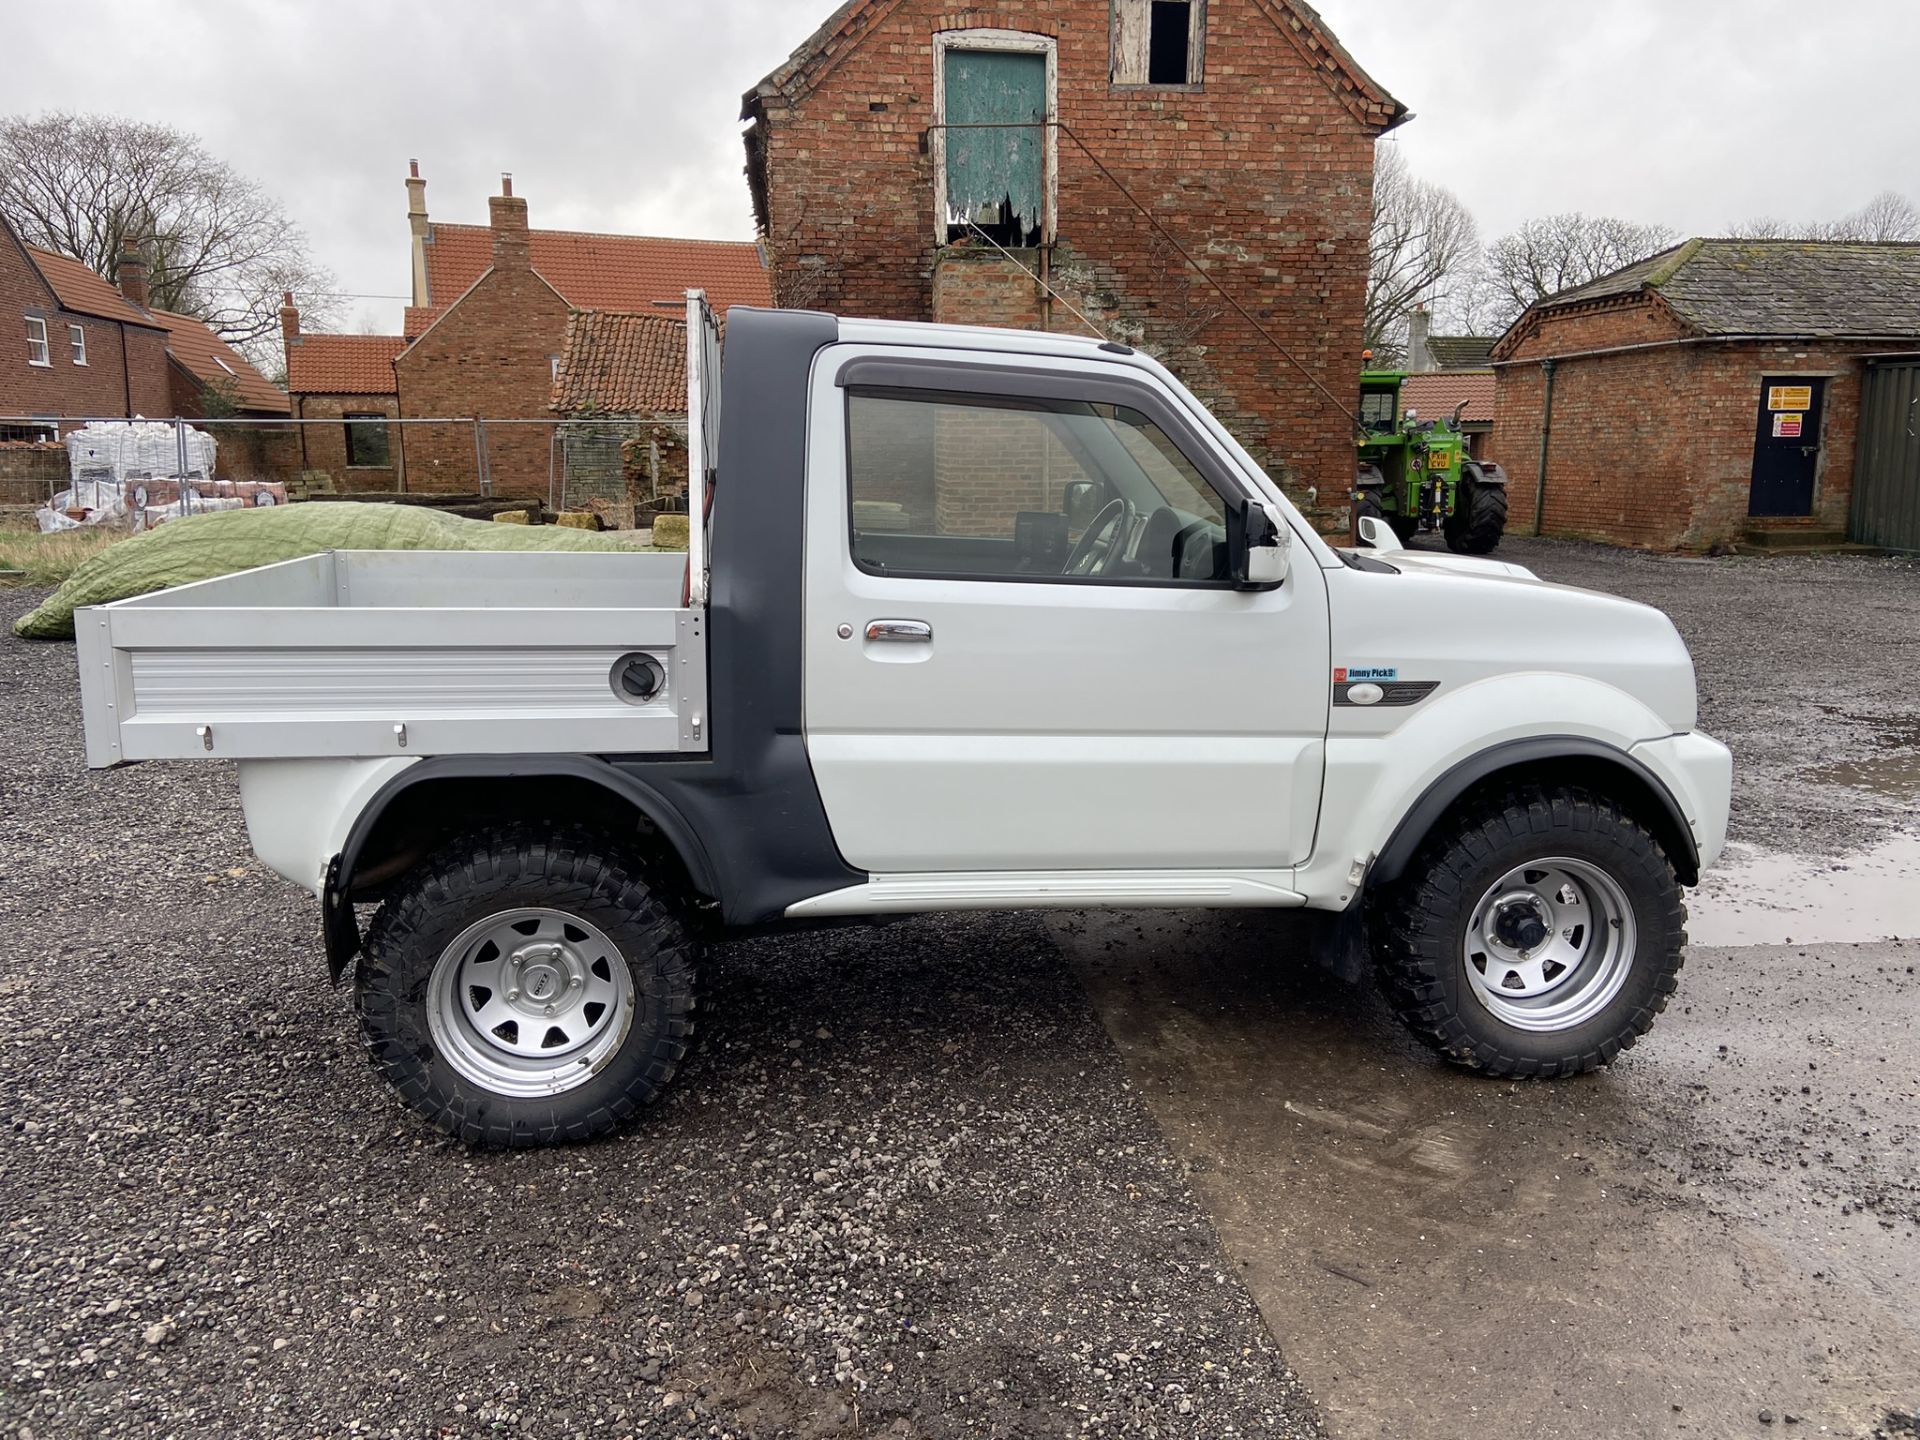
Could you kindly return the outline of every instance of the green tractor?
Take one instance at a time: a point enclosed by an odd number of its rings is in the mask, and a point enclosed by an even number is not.
[[[1464,401],[1447,420],[1421,420],[1415,411],[1400,412],[1400,392],[1405,372],[1367,370],[1362,373],[1357,485],[1354,495],[1354,520],[1370,515],[1386,520],[1404,545],[1422,531],[1440,531],[1452,552],[1473,555],[1488,554],[1498,545],[1507,519],[1506,474],[1498,464],[1472,460],[1459,427]]]

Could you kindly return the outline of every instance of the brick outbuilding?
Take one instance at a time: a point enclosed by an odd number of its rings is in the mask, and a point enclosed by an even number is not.
[[[1510,475],[1510,531],[1547,533],[1662,549],[1704,549],[1745,539],[1844,538],[1853,487],[1863,374],[1872,357],[1920,349],[1920,245],[1696,239],[1530,307],[1494,348],[1495,420],[1489,449]]]
[[[673,316],[684,311],[686,290],[702,288],[717,311],[734,304],[769,305],[772,293],[759,249],[747,243],[531,229],[526,199],[513,194],[511,176],[489,203],[488,225],[431,221],[426,207],[426,183],[415,162],[406,181],[413,287],[400,336],[329,336],[301,333],[289,299],[288,369],[295,410],[305,418],[342,418],[342,427],[307,427],[308,468],[329,471],[352,487],[466,494],[490,486],[497,495],[550,498],[562,458],[549,406],[572,311],[592,308]],[[378,416],[442,423],[377,425]],[[476,429],[473,417],[495,422]]]
[[[852,0],[744,99],[749,186],[773,269],[776,303],[859,315],[1086,332],[1078,311],[1101,333],[1145,346],[1173,367],[1276,476],[1336,501],[1348,492],[1354,460],[1349,422],[1179,255],[1184,250],[1346,406],[1360,370],[1375,139],[1407,117],[1405,108],[1359,68],[1308,5],[1291,0],[1017,0],[971,6],[930,0]]]

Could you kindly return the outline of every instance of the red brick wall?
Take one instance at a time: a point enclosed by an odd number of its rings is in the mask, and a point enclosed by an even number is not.
[[[296,425],[296,464],[299,471],[324,472],[331,477],[335,491],[390,491],[406,488],[408,436],[426,427],[387,426],[390,465],[386,467],[347,466],[345,414],[381,414],[396,417],[400,412],[398,400],[393,396],[295,394],[292,399],[296,419],[341,422]],[[469,432],[468,455],[473,454]]]
[[[1198,92],[1111,88],[1108,0],[1008,0],[979,10],[906,0],[836,60],[811,94],[768,115],[769,236],[777,303],[889,318],[932,318],[936,243],[932,161],[922,142],[933,120],[934,33],[940,29],[998,27],[1057,36],[1060,117],[1210,272],[1346,405],[1358,387],[1374,137],[1311,63],[1301,43],[1260,0],[1209,0],[1205,84]],[[1274,473],[1343,497],[1352,482],[1349,423],[1179,259],[1064,134],[1060,137],[1057,271],[1067,287],[1103,301],[1095,319],[1159,353]],[[1071,314],[1055,313],[1055,329],[1082,331]]]
[[[165,333],[64,311],[10,233],[0,229],[0,415],[172,416]],[[51,366],[42,367],[29,364],[25,314],[34,312],[46,321]],[[86,366],[74,365],[68,326],[80,325],[86,333]]]
[[[1874,348],[1767,342],[1680,344],[1582,358],[1569,353],[1645,342],[1665,325],[1653,301],[1562,319],[1516,347],[1522,358],[1560,352],[1555,371],[1544,531],[1551,535],[1575,536],[1658,549],[1702,549],[1739,539],[1746,527],[1756,423],[1764,376],[1806,376],[1826,379],[1814,505],[1815,518],[1824,528],[1846,528],[1860,395],[1858,355]],[[1495,422],[1487,453],[1505,467],[1510,481],[1509,528],[1514,533],[1533,532],[1539,467],[1544,372],[1538,363],[1507,363],[1497,369]]]
[[[552,385],[552,359],[563,348],[568,304],[531,269],[496,267],[395,362],[403,416],[547,417]],[[472,427],[407,426],[407,488],[420,491],[469,492],[479,489]],[[544,499],[549,495],[552,424],[489,427],[487,449],[495,494]]]

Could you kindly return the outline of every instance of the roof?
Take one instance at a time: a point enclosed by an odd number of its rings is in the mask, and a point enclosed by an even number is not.
[[[286,415],[290,409],[287,395],[195,317],[155,308],[151,313],[168,331],[168,350],[177,363],[202,382],[214,386],[230,383],[236,400],[241,409]]]
[[[1588,283],[1557,293],[1534,305],[1529,315],[1644,293],[1656,294],[1681,322],[1702,336],[1906,339],[1920,336],[1920,244],[1695,238]]]
[[[763,121],[771,101],[791,105],[812,91],[846,55],[857,49],[906,0],[847,0],[775,70],[743,97],[741,120]],[[1312,69],[1324,79],[1359,120],[1379,135],[1411,118],[1409,110],[1367,74],[1340,43],[1315,10],[1303,0],[1263,0],[1256,8],[1304,50]],[[757,123],[745,134],[749,187],[762,233],[768,229],[765,141]],[[924,1],[928,32],[951,27],[951,8]]]
[[[73,312],[150,328],[165,329],[163,324],[128,301],[118,288],[77,259],[28,244],[27,249],[33,262],[55,293],[62,307]]]
[[[617,414],[685,413],[687,406],[687,336],[685,322],[656,313],[577,310],[570,315],[559,371],[553,385],[551,408],[569,415],[587,411]]]
[[[1428,355],[1440,370],[1470,370],[1483,368],[1487,365],[1498,337],[1430,335],[1427,340]]]
[[[408,345],[404,337],[302,333],[287,350],[288,388],[292,393],[396,394],[397,386],[392,361]]]
[[[771,283],[757,244],[534,229],[529,234],[531,267],[575,309],[648,311],[657,301],[683,311],[688,289],[703,289],[717,313],[733,305],[771,306]],[[436,303],[431,309],[408,307],[405,329],[409,336],[418,336],[486,272],[492,263],[492,232],[489,226],[434,223],[426,247],[429,293]]]
[[[1467,407],[1461,416],[1463,423],[1492,422],[1496,379],[1491,370],[1475,371],[1441,371],[1407,375],[1401,386],[1401,410],[1413,409],[1426,419],[1452,414],[1453,409],[1464,401]]]

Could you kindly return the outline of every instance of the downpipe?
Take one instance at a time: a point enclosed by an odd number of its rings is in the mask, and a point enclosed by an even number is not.
[[[1544,386],[1542,429],[1537,471],[1535,520],[1532,534],[1537,537],[1543,534],[1544,515],[1556,364],[1555,359],[1550,357],[1542,362],[1545,379]]]

